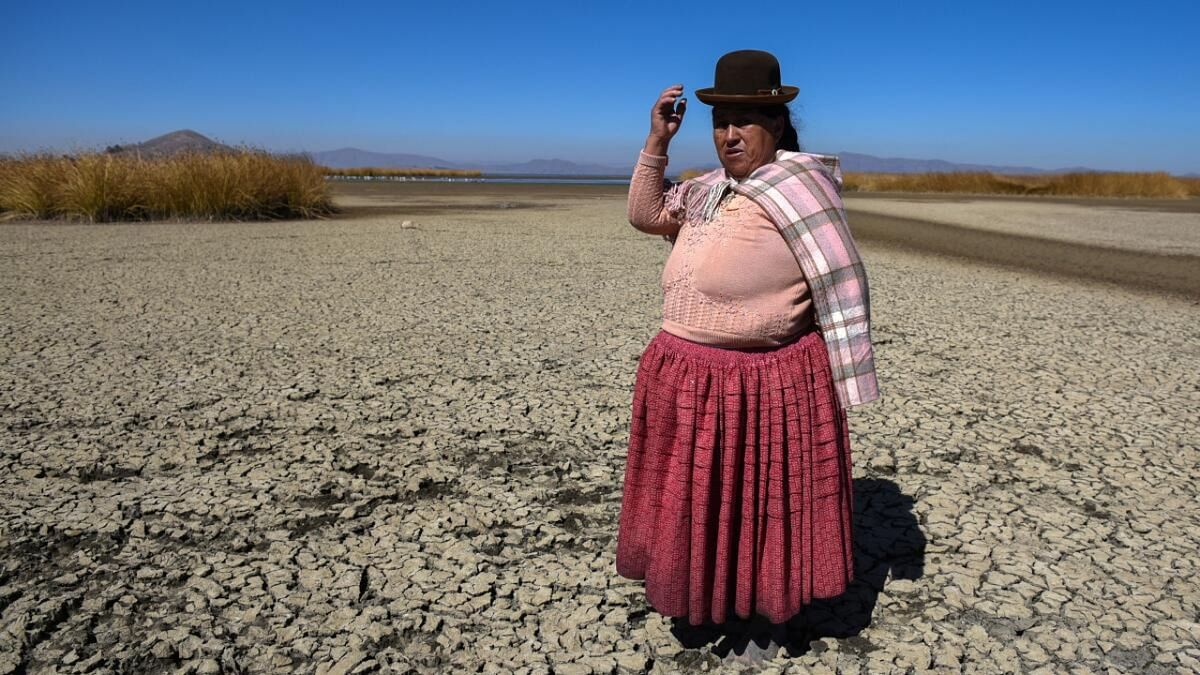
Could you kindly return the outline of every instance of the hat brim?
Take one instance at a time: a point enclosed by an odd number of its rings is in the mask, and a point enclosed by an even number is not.
[[[778,88],[779,94],[721,94],[715,93],[715,87],[695,90],[694,95],[702,102],[708,104],[737,104],[756,105],[786,103],[794,99],[799,94],[799,88],[792,86],[782,86]]]

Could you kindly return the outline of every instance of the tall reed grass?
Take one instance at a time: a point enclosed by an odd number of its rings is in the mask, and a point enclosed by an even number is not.
[[[851,172],[845,175],[844,184],[847,191],[1036,195],[1095,197],[1180,198],[1198,194],[1200,186],[1188,184],[1188,180],[1174,177],[1164,172],[1140,173],[1077,173],[1017,176],[975,172],[902,174],[862,173]]]
[[[336,168],[322,167],[326,176],[353,178],[422,178],[426,177],[443,178],[474,178],[482,176],[482,172],[478,170],[465,170],[426,168],[383,168],[373,167],[351,168]]]
[[[918,173],[913,174],[849,172],[844,175],[844,187],[845,191],[1028,195],[1073,196],[1088,197],[1175,198],[1200,197],[1200,178],[1180,178],[1161,172],[1133,173],[1097,173],[1089,172],[1037,175],[1003,175],[984,172]],[[701,169],[686,169],[679,173],[678,180],[688,180],[706,172]]]
[[[186,153],[160,158],[142,158],[135,155],[87,153],[72,156],[30,155],[0,159],[0,212],[4,217],[59,218],[86,220],[92,222],[170,219],[262,220],[323,217],[334,212],[331,197],[321,168],[304,155],[275,155],[251,150],[223,153]]]
[[[1192,197],[1200,197],[1200,177],[1187,177],[1177,179],[1183,184],[1188,192],[1188,195]]]

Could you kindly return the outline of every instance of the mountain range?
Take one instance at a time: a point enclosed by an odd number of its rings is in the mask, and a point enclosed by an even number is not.
[[[336,150],[309,153],[317,163],[333,168],[375,167],[380,168],[431,168],[480,170],[487,174],[565,175],[586,176],[623,176],[631,173],[632,167],[607,166],[598,164],[578,163],[560,159],[537,159],[520,163],[495,163],[457,162],[423,155],[400,153],[382,153],[353,148],[344,148]]]
[[[484,174],[503,175],[580,176],[629,176],[633,167],[574,162],[561,159],[538,159],[517,163],[489,163],[452,161],[420,154],[374,152],[356,148],[341,149],[309,153],[315,162],[333,168],[432,168],[481,170]],[[1047,174],[1096,171],[1085,167],[1073,167],[1049,170],[1032,167],[958,163],[934,159],[889,158],[850,152],[839,153],[844,171],[882,173],[975,172],[988,172],[998,174]],[[125,146],[110,146],[106,151],[112,153],[137,153],[147,156],[159,156],[184,151],[212,152],[233,149],[192,130],[184,129],[165,134],[137,144]],[[693,168],[701,169],[714,168],[715,164]],[[1199,174],[1188,174],[1184,177],[1195,177]]]
[[[883,173],[921,173],[986,172],[995,174],[1028,175],[1055,173],[1090,172],[1096,170],[1084,167],[1071,167],[1049,170],[1025,166],[984,165],[979,164],[957,163],[934,159],[885,158],[871,155],[849,152],[838,153],[841,160],[843,171],[852,172]]]
[[[521,163],[481,163],[457,162],[429,156],[398,153],[381,153],[352,148],[345,148],[337,150],[310,153],[315,162],[334,168],[376,167],[383,168],[414,168],[476,169],[488,174],[509,174],[579,176],[628,176],[632,171],[632,166],[582,164],[560,159],[537,159]],[[957,163],[933,159],[886,158],[858,153],[847,152],[838,154],[845,172],[899,173],[962,172],[984,172],[1019,175],[1095,171],[1085,167],[1073,167],[1051,170],[1025,166],[1006,166]],[[694,168],[703,169],[714,168],[714,164]]]

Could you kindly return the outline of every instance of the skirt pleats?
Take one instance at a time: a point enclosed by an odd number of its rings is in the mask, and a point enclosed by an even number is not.
[[[617,547],[617,572],[626,578],[645,580],[647,600],[660,614],[688,618],[691,624],[726,622],[730,612],[747,619],[758,613],[779,624],[789,619],[814,599],[841,595],[853,578],[851,461],[845,412],[837,404],[826,348],[819,332],[812,332],[785,346],[768,350],[732,350],[697,344],[661,331],[644,350],[637,372]]]

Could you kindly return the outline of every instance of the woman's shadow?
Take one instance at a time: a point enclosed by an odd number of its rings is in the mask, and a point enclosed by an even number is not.
[[[673,620],[672,632],[685,648],[696,649],[712,644],[711,651],[722,658],[766,649],[773,643],[787,648],[790,655],[797,656],[808,651],[810,642],[824,637],[853,638],[869,625],[878,596],[888,578],[914,580],[923,576],[926,539],[913,513],[914,500],[901,492],[898,486],[890,480],[871,478],[854,480],[854,542],[855,578],[845,593],[835,598],[816,600],[786,624],[769,624],[762,616],[749,621],[739,619],[718,625],[691,626],[685,618]]]

